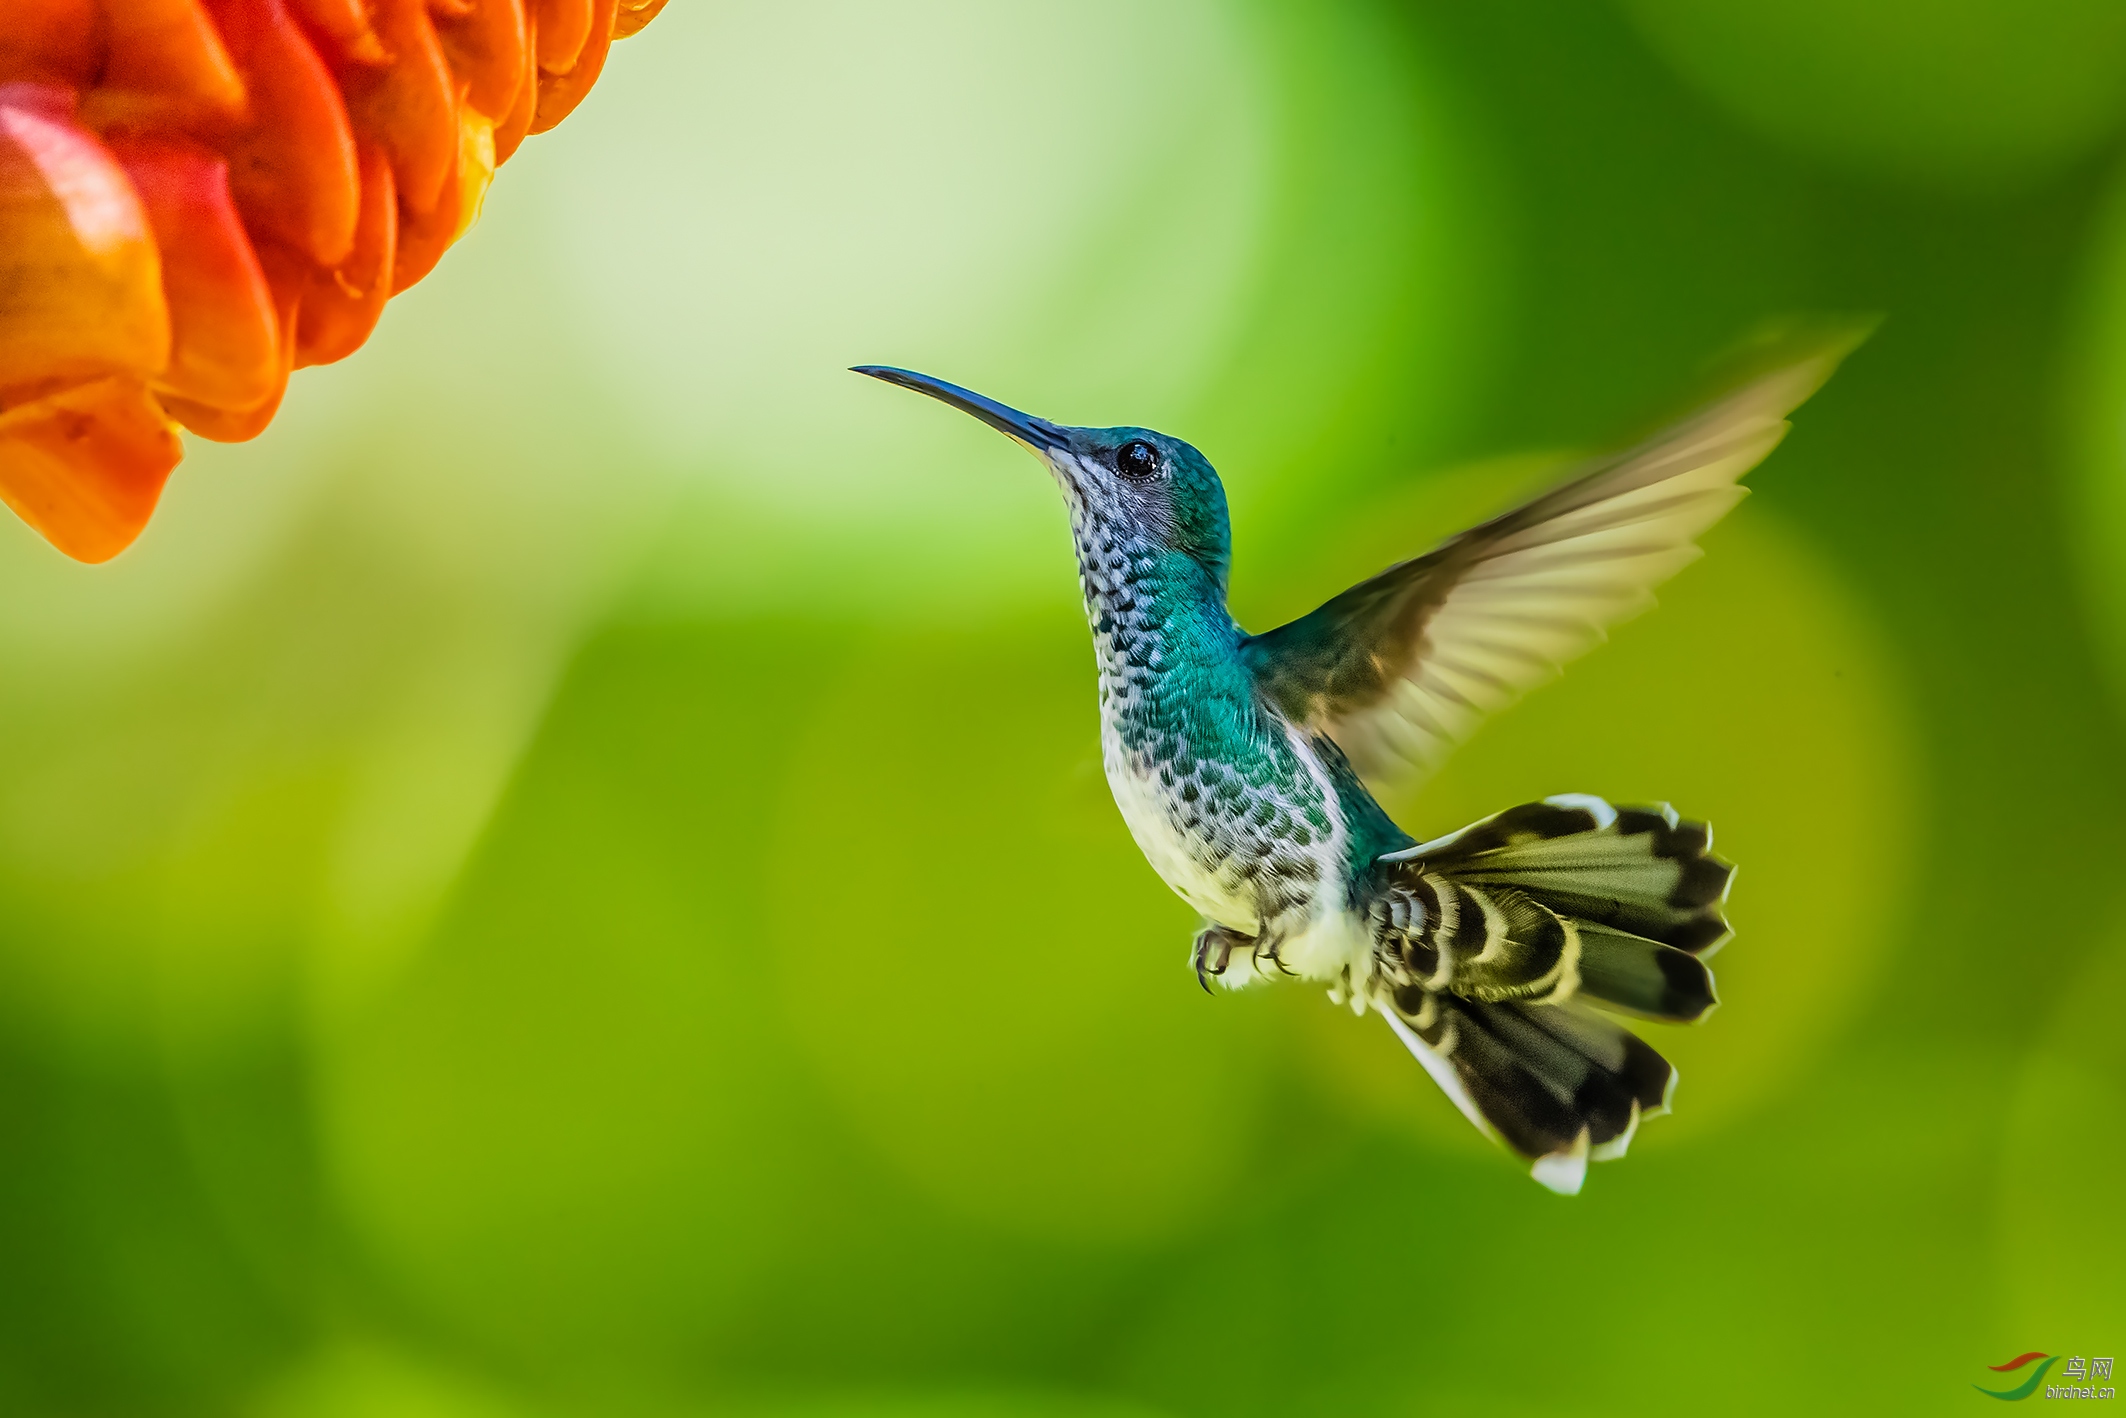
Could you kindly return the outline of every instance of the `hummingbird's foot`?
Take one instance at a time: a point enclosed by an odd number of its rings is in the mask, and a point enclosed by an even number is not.
[[[1255,969],[1260,973],[1265,963],[1274,967],[1281,973],[1290,977],[1293,973],[1283,962],[1281,956],[1282,935],[1271,936],[1267,941],[1257,941],[1253,963]]]
[[[1252,950],[1256,943],[1254,939],[1220,926],[1208,926],[1195,937],[1192,958],[1192,963],[1200,985],[1210,994],[1209,976],[1223,976],[1235,948]]]

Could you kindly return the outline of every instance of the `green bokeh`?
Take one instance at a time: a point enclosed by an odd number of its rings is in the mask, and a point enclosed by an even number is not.
[[[274,1418],[903,1418],[1951,1411],[2017,1352],[2114,1353],[2126,1324],[2108,1258],[2126,1107],[2115,1029],[2126,677],[2126,226],[2115,177],[2122,37],[2111,8],[1587,6],[1558,1],[676,5],[624,46],[585,108],[506,168],[478,228],[344,366],[302,374],[266,437],[194,449],[138,549],[89,569],[0,524],[0,1413]],[[1463,1124],[1382,1028],[1297,987],[1205,996],[1185,965],[1192,920],[1136,855],[1099,778],[1091,664],[1056,493],[1031,460],[974,423],[842,371],[869,359],[924,366],[1064,420],[1149,422],[1199,442],[1228,474],[1238,534],[1235,611],[1262,628],[1499,505],[1674,404],[1715,351],[1765,317],[1810,308],[1888,315],[1651,614],[1488,727],[1396,812],[1425,832],[1558,790],[1666,800],[1710,819],[1741,868],[1714,1018],[1661,1036],[1683,1068],[1677,1109],[1573,1200],[1550,1196]]]
[[[1857,173],[1965,194],[2035,185],[2099,147],[2126,112],[2126,12],[2105,0],[1873,0],[1863,5],[1811,0],[1759,5],[1748,0],[1623,0],[1623,7],[1655,47],[1713,101],[1776,141]]]
[[[2006,1174],[2000,1203],[1999,1240],[2009,1288],[2005,1318],[2024,1330],[2057,1333],[2062,1353],[2102,1353],[2126,1320],[2126,1289],[2092,1253],[2115,1216],[2121,1176],[2126,1174],[2126,1044],[2117,1025],[2118,1002],[2126,988],[2126,955],[2113,932],[2073,984],[2043,1040],[2026,1061],[2008,1125]]]
[[[795,749],[799,764],[785,787],[768,888],[783,1010],[822,1078],[870,1143],[914,1184],[953,1210],[1000,1229],[1086,1244],[1141,1244],[1216,1225],[1213,1195],[1249,1169],[1265,1093],[1267,1015],[1252,998],[1212,1008],[1202,994],[1180,990],[1195,920],[1146,867],[1113,807],[1100,771],[1080,617],[1067,612],[961,635],[881,639],[840,668]]]

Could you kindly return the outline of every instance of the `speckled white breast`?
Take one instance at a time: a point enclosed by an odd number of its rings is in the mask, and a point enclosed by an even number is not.
[[[1241,861],[1222,854],[1214,839],[1188,827],[1171,788],[1162,782],[1154,765],[1128,750],[1112,723],[1103,723],[1103,757],[1112,792],[1136,843],[1165,883],[1209,921],[1247,936],[1275,938],[1278,964],[1258,970],[1244,957],[1219,978],[1230,988],[1240,988],[1262,977],[1283,973],[1329,982],[1357,980],[1369,973],[1372,947],[1369,923],[1352,914],[1346,904],[1342,872],[1344,829],[1328,777],[1304,741],[1295,735],[1293,746],[1328,805],[1337,830],[1303,854],[1312,858],[1311,891],[1307,899],[1289,905],[1274,921],[1261,921],[1258,897]]]
[[[1242,872],[1230,864],[1214,870],[1215,848],[1208,840],[1192,835],[1179,820],[1170,797],[1158,779],[1156,769],[1126,750],[1113,723],[1102,723],[1104,772],[1129,831],[1147,860],[1166,885],[1209,921],[1250,936],[1260,928],[1256,903]]]

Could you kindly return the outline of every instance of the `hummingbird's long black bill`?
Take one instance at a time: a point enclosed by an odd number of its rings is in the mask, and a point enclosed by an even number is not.
[[[916,372],[889,366],[854,366],[852,371],[928,395],[970,414],[1007,435],[1037,450],[1064,447],[1063,431],[1055,425],[1017,410],[957,385]]]

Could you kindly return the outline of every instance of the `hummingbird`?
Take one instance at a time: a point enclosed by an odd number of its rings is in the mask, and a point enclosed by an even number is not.
[[[1520,1155],[1543,1186],[1576,1195],[1591,1161],[1622,1157],[1642,1119],[1669,1111],[1677,1071],[1614,1015],[1695,1023],[1718,1003],[1708,960],[1731,935],[1724,908],[1734,868],[1712,852],[1711,828],[1663,806],[1621,806],[1573,792],[1515,806],[1445,836],[1421,842],[1397,826],[1377,796],[1422,774],[1477,725],[1602,639],[1605,627],[1652,605],[1652,589],[1699,555],[1695,539],[1745,497],[1739,480],[1785,436],[1788,414],[1819,388],[1864,331],[1788,341],[1722,397],[1635,447],[1583,464],[1552,490],[1370,577],[1288,624],[1251,636],[1227,610],[1232,536],[1223,486],[1211,463],[1189,442],[1142,427],[1077,427],[1048,422],[931,375],[883,365],[853,369],[957,407],[1020,443],[1046,465],[1066,503],[1096,660],[1103,768],[1122,817],[1151,867],[1204,920],[1190,953],[1198,982],[1236,989],[1280,974],[1326,985],[1333,1001],[1380,1016],[1475,1127]]]

